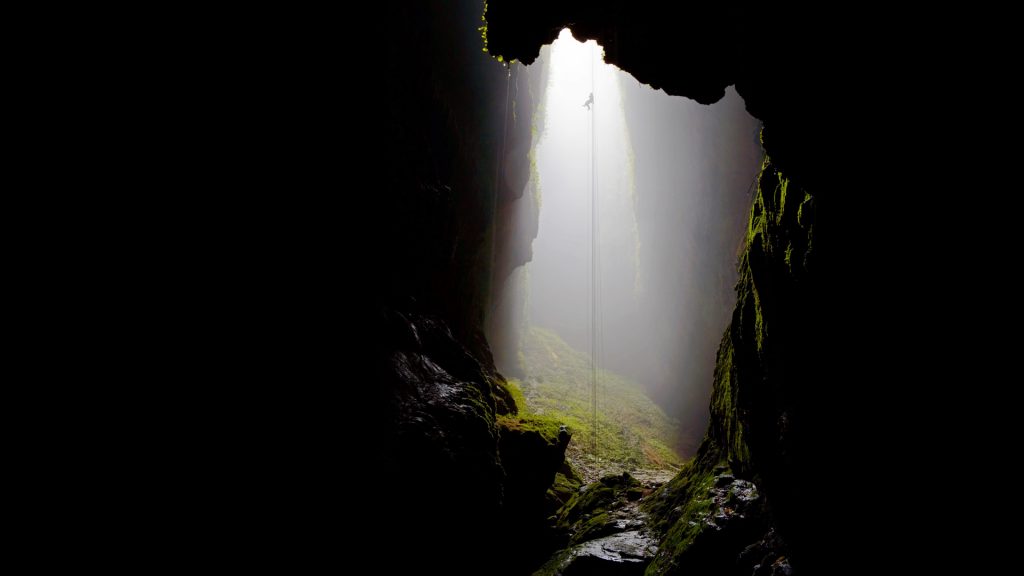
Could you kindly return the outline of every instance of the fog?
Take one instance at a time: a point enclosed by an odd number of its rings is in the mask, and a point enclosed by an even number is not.
[[[574,348],[595,356],[597,364],[637,381],[669,415],[679,420],[681,454],[688,457],[704,433],[717,346],[734,304],[735,269],[751,200],[752,187],[761,159],[757,122],[746,113],[742,101],[730,87],[724,100],[709,107],[641,85],[630,75],[603,63],[601,49],[594,42],[578,43],[567,31],[546,51],[547,81],[541,100],[533,152],[536,168],[531,185],[539,192],[539,227],[532,248],[532,260],[509,280],[522,302],[517,321],[553,330]],[[496,352],[500,370],[515,373],[520,367],[507,365],[515,355]]]

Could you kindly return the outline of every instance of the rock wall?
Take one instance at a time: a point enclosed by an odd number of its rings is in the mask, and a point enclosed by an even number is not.
[[[775,523],[798,544],[797,555],[814,556],[820,549],[808,551],[800,546],[828,546],[806,530],[810,526],[820,529],[827,523],[814,521],[812,495],[817,496],[820,479],[813,468],[817,455],[803,452],[806,442],[792,426],[806,423],[805,412],[817,410],[805,387],[814,380],[798,366],[779,366],[787,349],[815,355],[814,297],[806,292],[812,287],[818,256],[814,247],[815,199],[787,181],[767,159],[763,166],[749,224],[745,250],[740,260],[736,309],[718,351],[707,433],[696,458],[647,505],[666,535],[651,569],[654,573],[710,573],[749,574],[765,557],[740,559],[742,551],[763,539],[778,541],[775,560],[791,561],[780,538],[765,536]],[[761,488],[770,496],[771,508],[762,499],[754,505],[735,506],[715,492],[735,478],[745,478],[755,492]]]
[[[488,355],[481,361],[455,339],[442,319],[385,309],[378,321],[377,354],[368,360],[376,369],[372,397],[358,407],[374,426],[366,432],[370,458],[361,464],[368,475],[366,511],[370,533],[384,535],[369,547],[391,570],[437,568],[449,573],[519,574],[538,563],[554,548],[545,531],[547,492],[563,464],[569,435],[528,425],[516,417],[517,407]]]
[[[388,162],[381,211],[387,215],[374,256],[377,267],[369,361],[373,367],[368,397],[357,404],[361,420],[373,423],[366,467],[373,476],[373,504],[365,507],[373,532],[386,535],[367,548],[380,558],[382,570],[437,570],[446,573],[513,573],[527,569],[524,563],[540,562],[547,550],[543,528],[547,493],[563,460],[567,441],[519,423],[516,406],[496,369],[484,331],[491,309],[492,283],[500,283],[529,257],[529,238],[518,233],[537,213],[526,187],[530,171],[529,150],[537,70],[496,64],[481,53],[478,33],[479,13],[475,2],[401,2],[389,7],[393,41],[385,47],[390,56],[384,127]]]

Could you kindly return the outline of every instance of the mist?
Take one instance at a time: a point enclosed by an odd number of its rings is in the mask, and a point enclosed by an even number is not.
[[[544,70],[531,155],[534,171],[527,189],[537,199],[536,235],[532,242],[532,259],[494,289],[504,295],[495,308],[489,330],[499,370],[528,380],[532,371],[521,354],[523,327],[541,327],[557,335],[571,347],[594,358],[598,367],[635,381],[677,425],[676,451],[683,457],[691,456],[706,428],[716,349],[733,307],[736,261],[740,251],[754,183],[763,155],[758,141],[759,123],[745,111],[743,102],[730,87],[722,101],[708,107],[640,84],[631,76],[603,62],[601,48],[593,42],[579,43],[565,30],[534,65]],[[516,233],[531,235],[534,227],[524,225]],[[599,391],[598,411],[604,409]]]

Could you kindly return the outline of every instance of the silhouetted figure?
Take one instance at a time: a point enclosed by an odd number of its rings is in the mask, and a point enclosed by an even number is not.
[[[590,94],[587,101],[585,102],[583,106],[590,110],[592,105],[594,101],[594,97],[592,92]]]
[[[572,434],[568,429],[566,425],[561,425],[559,429],[558,440],[560,446],[567,446],[571,438]]]

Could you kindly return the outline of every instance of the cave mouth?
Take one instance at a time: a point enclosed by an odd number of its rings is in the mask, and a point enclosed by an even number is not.
[[[762,157],[757,135],[760,124],[746,113],[741,100],[731,89],[723,101],[709,107],[650,88],[604,60],[603,49],[594,41],[578,42],[566,27],[529,67],[536,103],[531,121],[530,178],[520,200],[532,208],[520,211],[515,233],[531,244],[531,258],[497,287],[488,330],[497,365],[527,411],[559,420],[574,432],[566,457],[587,481],[624,471],[675,471],[683,460],[693,455],[705,431],[717,346],[734,304],[735,263],[742,246],[752,189]]]

